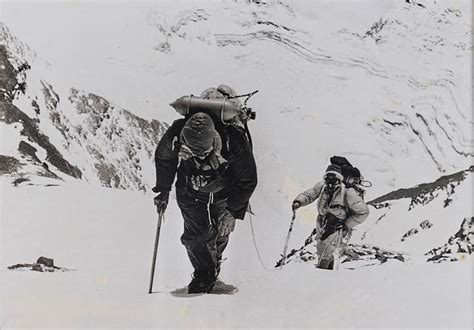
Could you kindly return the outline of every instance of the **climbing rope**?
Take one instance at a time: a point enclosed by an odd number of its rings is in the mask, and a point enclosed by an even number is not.
[[[254,230],[252,213],[249,212],[249,216],[251,228],[252,238],[253,238],[253,242],[258,258],[261,265],[266,271],[275,271],[275,268],[269,269],[271,268],[266,267],[261,256],[260,251],[257,244]]]

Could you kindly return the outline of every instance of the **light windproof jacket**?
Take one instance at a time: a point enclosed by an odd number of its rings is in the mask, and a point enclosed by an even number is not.
[[[301,207],[307,205],[319,198],[318,203],[318,209],[319,215],[323,217],[328,213],[330,213],[339,219],[343,220],[345,225],[349,228],[353,228],[357,225],[362,223],[369,216],[369,210],[361,195],[353,188],[344,186],[344,183],[337,187],[333,194],[332,200],[329,200],[329,196],[325,189],[327,189],[324,181],[319,181],[314,187],[303,192],[296,197],[295,201],[300,203]]]

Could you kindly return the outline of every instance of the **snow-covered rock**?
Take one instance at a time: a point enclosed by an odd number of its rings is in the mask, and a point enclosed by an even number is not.
[[[2,146],[3,161],[9,175],[24,177],[32,174],[52,176],[58,178],[64,174],[114,188],[146,190],[153,184],[153,157],[154,149],[167,126],[156,120],[147,121],[97,95],[70,87],[66,95],[60,95],[51,84],[41,77],[41,63],[30,50],[10,34],[4,23],[0,24],[2,39],[0,46],[0,55],[4,96],[2,103],[0,123],[5,130],[5,139],[10,142]]]
[[[451,261],[464,260],[466,255],[467,254],[471,254],[473,249],[474,232],[473,225],[473,217],[469,218],[465,218],[462,222],[459,231],[457,232],[448,239],[447,243],[442,246],[435,248],[425,254],[431,257],[427,261],[439,262],[444,261]]]

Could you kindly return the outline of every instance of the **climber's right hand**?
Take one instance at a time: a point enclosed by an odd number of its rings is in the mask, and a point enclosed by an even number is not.
[[[292,210],[295,211],[301,206],[300,202],[296,201],[294,201],[292,205]]]
[[[154,204],[157,208],[157,212],[160,214],[164,213],[168,204],[169,196],[169,192],[160,192],[154,199]]]

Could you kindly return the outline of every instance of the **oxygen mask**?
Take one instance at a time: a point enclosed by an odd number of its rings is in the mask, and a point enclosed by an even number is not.
[[[340,185],[341,181],[337,176],[332,173],[328,173],[324,178],[326,185],[330,191],[334,191],[336,187]]]

